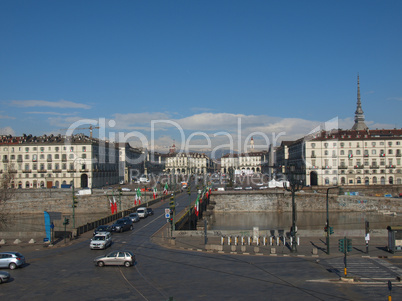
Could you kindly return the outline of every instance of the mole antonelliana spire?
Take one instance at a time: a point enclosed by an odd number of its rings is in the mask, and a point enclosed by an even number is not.
[[[368,128],[366,124],[365,125],[365,120],[364,113],[362,109],[361,103],[360,90],[359,76],[358,74],[357,81],[357,107],[355,112],[355,116],[354,120],[355,122],[352,128],[352,130],[367,130]]]

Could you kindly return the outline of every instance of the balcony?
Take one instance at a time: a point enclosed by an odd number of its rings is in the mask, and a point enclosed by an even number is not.
[[[397,153],[396,156],[397,157],[401,157],[401,153]]]
[[[9,173],[17,173],[17,170],[9,170]]]
[[[323,166],[322,169],[331,169],[333,167],[329,166]]]
[[[381,153],[380,152],[379,157],[385,157],[385,153]]]
[[[6,158],[3,158],[2,161],[3,163],[7,163],[10,161]]]
[[[24,170],[21,172],[26,173],[30,173],[33,171],[29,169],[30,170]]]
[[[62,162],[67,162],[67,158],[66,157],[62,157]]]
[[[316,155],[315,154],[311,154],[311,158],[316,158]]]
[[[379,166],[377,165],[372,165],[371,164],[370,169],[379,169]]]
[[[362,169],[365,167],[363,165],[357,164],[359,165],[355,165],[354,168],[355,169]]]
[[[345,165],[342,165],[338,166],[338,169],[345,169],[349,168]]]
[[[394,165],[387,165],[387,168],[396,168],[396,166]]]
[[[89,170],[87,169],[80,169],[80,172],[89,172]]]
[[[23,163],[23,159],[21,158],[17,158],[17,162],[21,163],[22,161]]]
[[[46,170],[39,170],[36,172],[41,173],[46,173],[48,171]]]
[[[47,162],[52,162],[52,159],[51,158],[47,158]]]
[[[60,173],[63,171],[60,169],[53,169],[52,172],[55,173]]]
[[[364,154],[364,157],[369,157],[369,154]]]
[[[308,168],[313,169],[319,169],[319,167],[317,166],[311,166]]]
[[[72,173],[76,172],[76,170],[74,169],[68,169],[67,172]]]

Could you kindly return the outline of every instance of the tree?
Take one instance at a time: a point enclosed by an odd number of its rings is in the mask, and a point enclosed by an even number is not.
[[[14,197],[15,191],[12,187],[11,189],[11,184],[14,179],[14,173],[12,173],[13,169],[14,168],[10,168],[9,170],[0,175],[0,229],[4,227],[6,223],[6,219],[7,215],[4,209],[6,205],[6,202],[12,198]]]

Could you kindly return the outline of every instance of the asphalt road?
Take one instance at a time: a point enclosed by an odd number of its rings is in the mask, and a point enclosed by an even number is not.
[[[340,278],[335,273],[331,272],[328,263],[317,261],[313,258],[254,256],[221,254],[170,249],[151,243],[150,237],[165,224],[164,211],[167,204],[154,208],[155,214],[136,223],[133,231],[113,234],[113,245],[105,251],[101,250],[89,250],[89,237],[83,237],[68,247],[49,249],[32,249],[20,250],[16,245],[13,249],[23,253],[28,261],[25,267],[11,271],[12,280],[8,283],[0,285],[0,300],[167,300],[172,297],[176,300],[387,300],[388,290],[385,285],[362,285],[330,283],[326,280]],[[124,249],[134,251],[137,260],[135,266],[129,268],[121,267],[96,267],[92,261],[95,257],[116,249]],[[188,203],[188,195],[177,196],[177,209],[181,211]],[[394,300],[402,299],[401,287],[395,287],[392,292]],[[2,246],[1,251],[7,248]]]

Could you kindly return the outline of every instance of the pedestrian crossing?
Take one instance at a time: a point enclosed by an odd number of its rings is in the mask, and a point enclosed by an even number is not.
[[[359,257],[347,257],[347,276],[354,277],[364,278],[369,279],[394,279],[398,276],[402,276],[402,271],[388,262],[377,258]],[[344,257],[338,257],[325,260],[326,265],[330,267],[328,270],[335,273],[339,276],[344,276]]]

